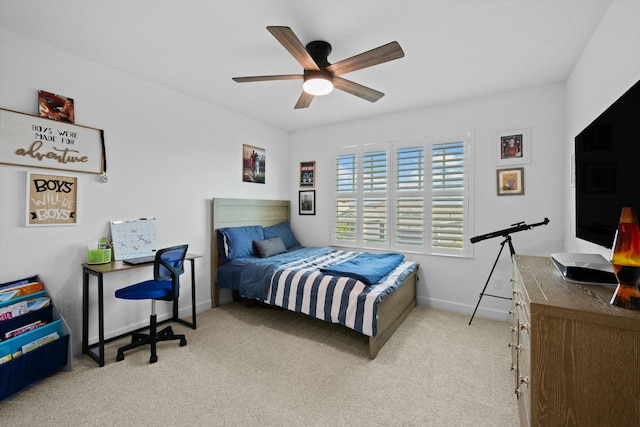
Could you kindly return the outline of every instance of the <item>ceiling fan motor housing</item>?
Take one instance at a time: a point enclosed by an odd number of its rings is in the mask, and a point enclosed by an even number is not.
[[[305,46],[307,51],[319,67],[322,68],[332,65],[328,61],[328,57],[332,50],[331,46],[328,42],[322,41],[312,41]]]

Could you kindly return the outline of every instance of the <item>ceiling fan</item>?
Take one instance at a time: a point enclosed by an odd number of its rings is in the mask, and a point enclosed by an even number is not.
[[[267,29],[291,54],[303,67],[304,74],[278,75],[243,77],[234,77],[233,80],[239,83],[262,81],[303,79],[303,91],[295,105],[295,109],[308,108],[315,95],[329,94],[334,87],[371,102],[375,102],[382,97],[384,93],[345,79],[339,76],[344,74],[404,57],[404,53],[399,44],[394,41],[376,48],[333,64],[329,63],[327,58],[331,51],[331,45],[324,41],[313,41],[304,46],[290,28],[285,26],[268,26]]]

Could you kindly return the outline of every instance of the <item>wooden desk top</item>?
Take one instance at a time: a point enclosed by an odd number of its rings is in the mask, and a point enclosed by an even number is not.
[[[120,271],[137,268],[153,266],[153,262],[135,265],[125,263],[121,261],[113,261],[109,263],[99,264],[93,264],[83,263],[82,266],[84,268],[92,271],[96,273],[101,273],[103,274],[113,272]],[[202,255],[187,253],[185,257],[185,260],[193,261],[194,259],[203,257]]]

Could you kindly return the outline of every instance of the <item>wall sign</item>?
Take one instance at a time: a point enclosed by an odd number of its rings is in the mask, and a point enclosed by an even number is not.
[[[43,118],[0,108],[0,163],[8,164],[100,174],[104,173],[104,139],[102,130]]]
[[[27,178],[26,225],[31,226],[42,225],[40,226],[53,225],[75,225],[77,220],[77,177],[27,172]]]

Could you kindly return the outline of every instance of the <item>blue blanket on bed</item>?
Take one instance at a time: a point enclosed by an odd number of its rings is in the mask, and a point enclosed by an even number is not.
[[[331,252],[331,248],[322,248],[312,247],[308,248],[300,247],[300,248],[266,258],[251,257],[237,258],[227,262],[242,267],[234,273],[237,277],[238,283],[237,289],[243,297],[265,301],[269,291],[272,276],[279,268],[301,259],[308,257],[319,256]],[[235,288],[231,286],[223,284],[220,279],[223,279],[225,283],[230,283],[228,279],[233,279],[233,277],[221,278],[218,272],[218,278],[223,287]]]
[[[369,286],[375,284],[390,273],[394,269],[404,260],[404,255],[397,253],[387,253],[379,254],[363,252],[348,260],[340,263],[319,269],[323,274],[351,277],[361,281]]]

